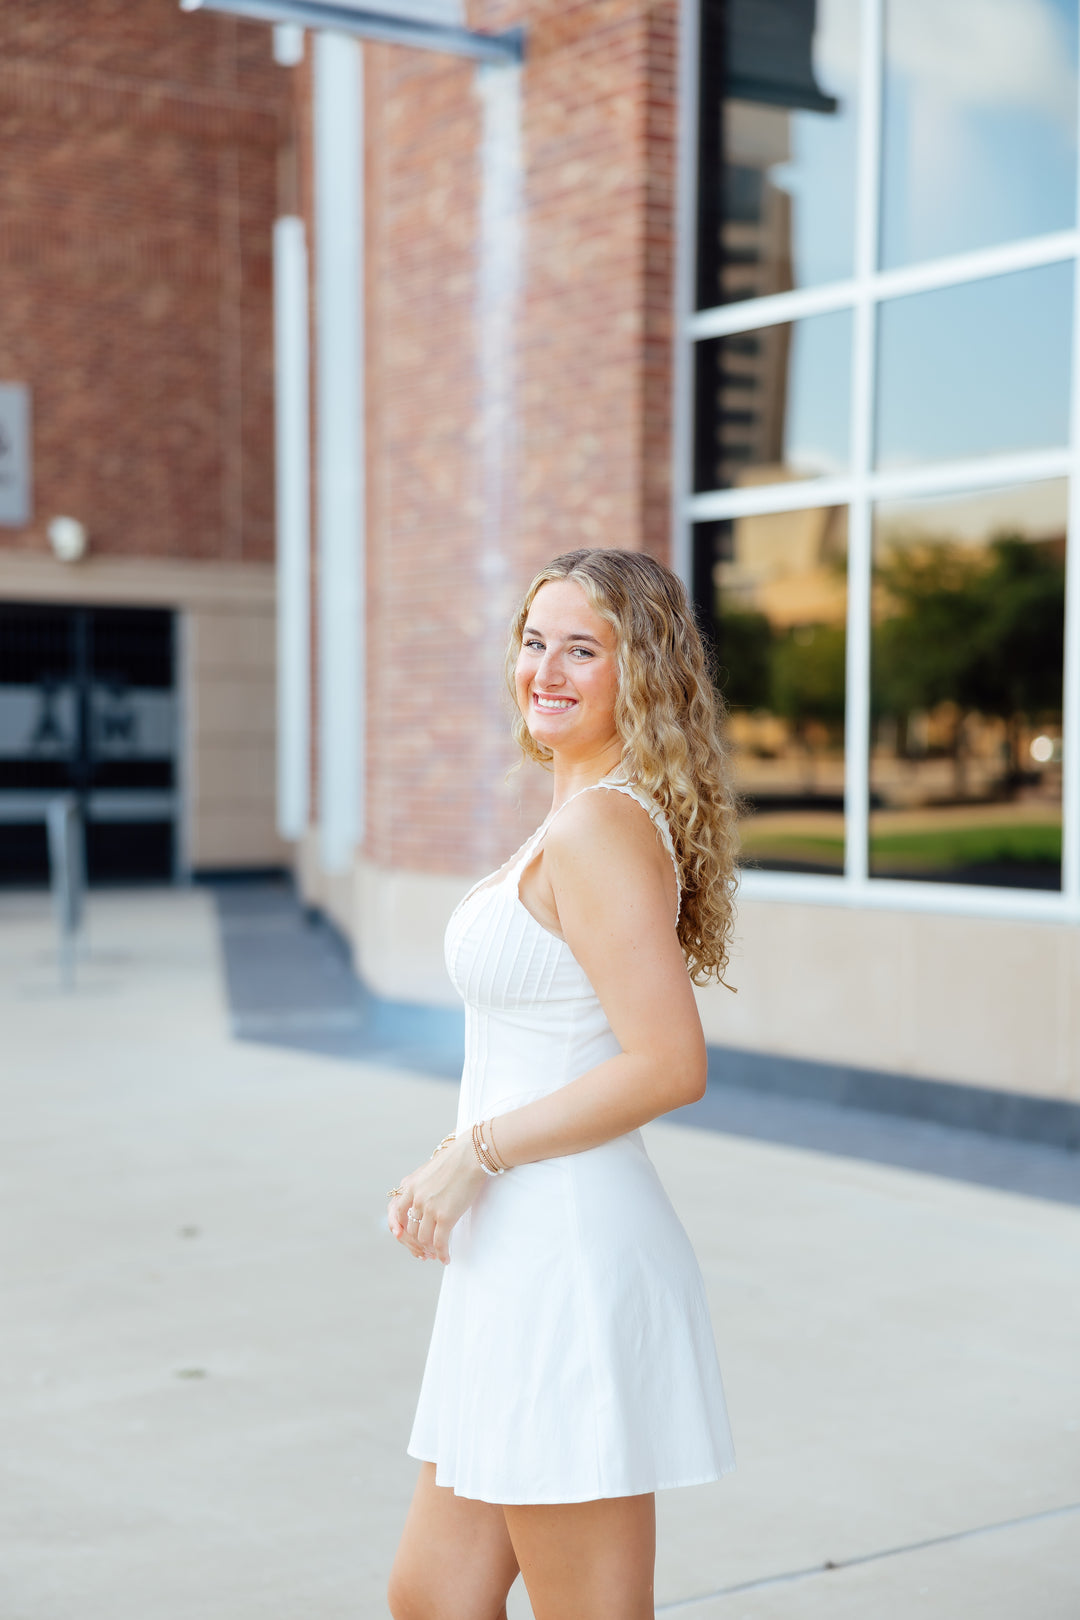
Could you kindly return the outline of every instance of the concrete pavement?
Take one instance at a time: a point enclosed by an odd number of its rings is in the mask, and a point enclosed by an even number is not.
[[[385,1189],[450,1127],[455,1096],[448,1082],[398,1068],[232,1038],[214,901],[200,890],[92,896],[90,955],[73,996],[56,989],[47,906],[39,896],[0,897],[0,1174],[3,1178],[0,1543],[0,1617],[17,1620],[385,1620],[384,1580],[415,1469],[403,1454],[439,1276],[405,1257],[381,1227]],[[804,1148],[661,1123],[648,1132],[652,1153],[696,1244],[708,1284],[739,1454],[739,1473],[717,1486],[661,1496],[657,1612],[702,1620],[967,1620],[1077,1620],[1080,1603],[1080,1210],[1068,1204]],[[529,1613],[516,1590],[513,1620]]]

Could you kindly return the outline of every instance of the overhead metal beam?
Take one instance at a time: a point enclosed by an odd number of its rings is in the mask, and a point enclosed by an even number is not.
[[[517,27],[494,35],[466,29],[323,0],[180,0],[181,9],[190,12],[203,9],[232,14],[270,23],[298,25],[308,29],[327,30],[490,62],[519,63],[525,58],[525,29]]]

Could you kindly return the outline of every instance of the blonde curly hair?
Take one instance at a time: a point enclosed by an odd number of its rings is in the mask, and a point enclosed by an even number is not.
[[[734,920],[737,841],[737,803],[730,782],[722,733],[723,703],[710,677],[709,661],[683,585],[676,575],[645,553],[600,548],[571,551],[552,560],[532,581],[511,624],[506,666],[507,680],[514,703],[513,735],[524,756],[545,765],[553,758],[551,750],[533,738],[517,706],[514,674],[529,610],[540,587],[552,581],[570,580],[581,588],[595,611],[616,631],[618,687],[614,719],[623,745],[623,766],[630,780],[646,791],[668,819],[680,871],[682,899],[678,933],[691,978],[697,985],[724,978]]]

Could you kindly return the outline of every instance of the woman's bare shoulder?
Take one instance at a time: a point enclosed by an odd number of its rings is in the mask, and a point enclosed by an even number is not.
[[[655,827],[645,806],[634,795],[615,789],[598,788],[579,793],[555,818],[545,840],[545,846],[555,857],[558,864],[574,865],[598,861],[608,870],[611,864],[637,866],[643,859],[660,865],[666,858]]]

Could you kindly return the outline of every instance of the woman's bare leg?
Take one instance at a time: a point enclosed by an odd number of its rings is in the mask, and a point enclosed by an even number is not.
[[[573,1504],[503,1507],[510,1540],[528,1592],[536,1620],[654,1620],[655,1502],[652,1494]]]
[[[389,1604],[394,1620],[506,1620],[505,1599],[519,1571],[501,1507],[457,1497],[450,1488],[436,1486],[434,1464],[423,1463],[389,1581]]]

